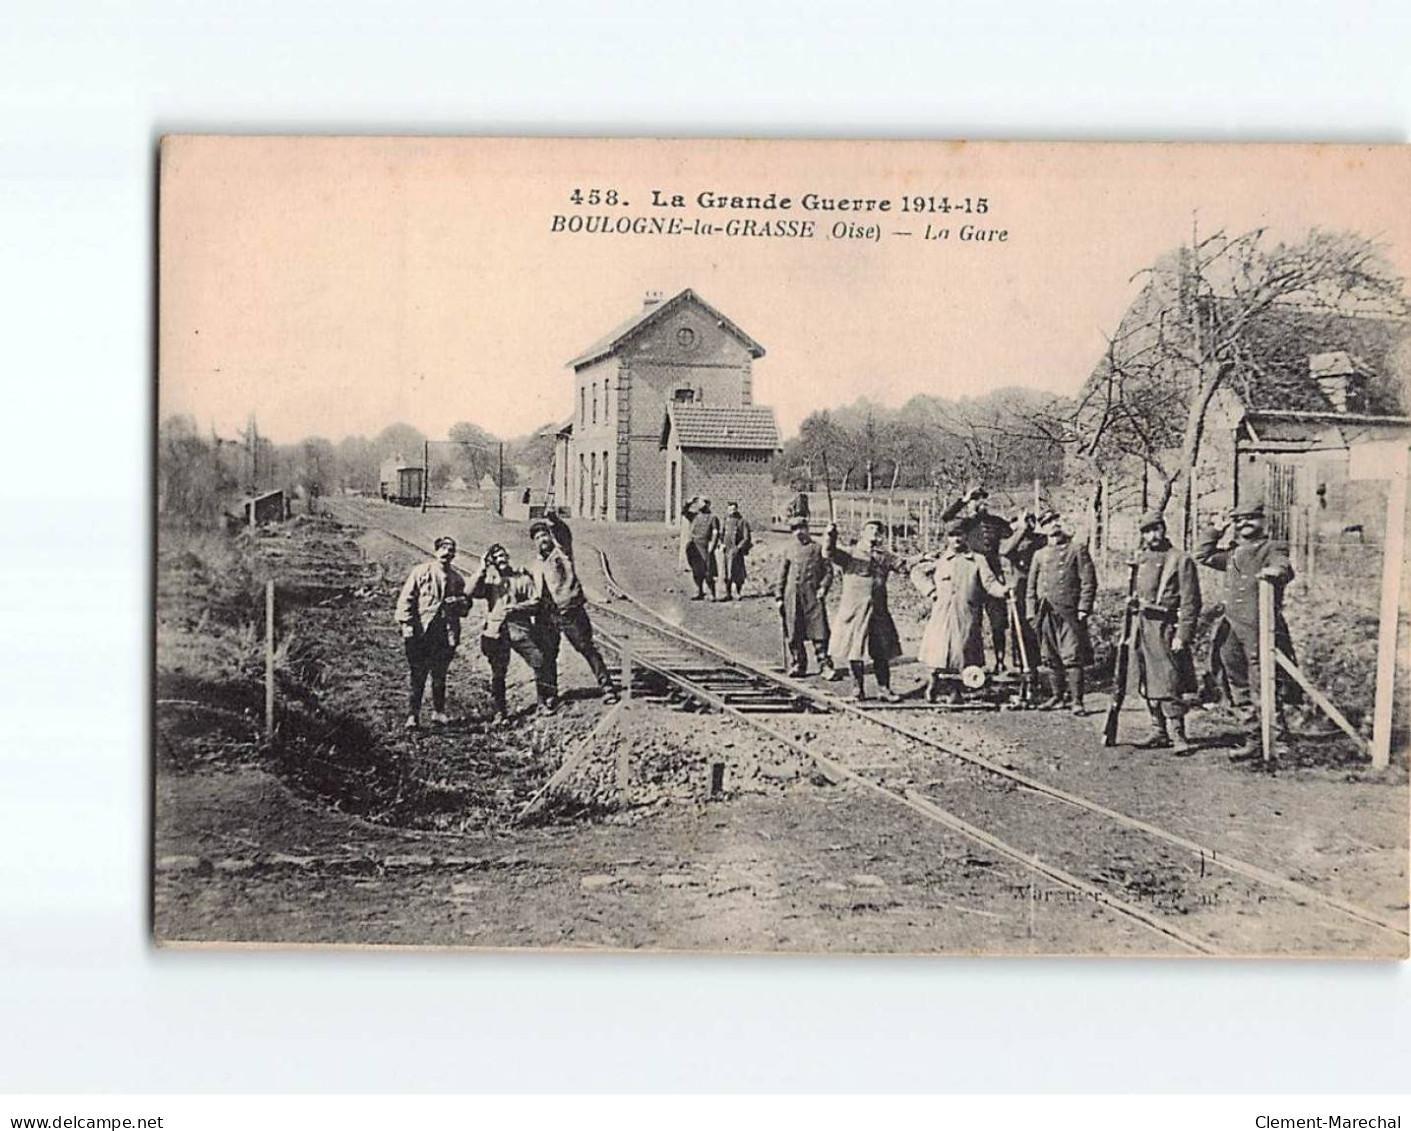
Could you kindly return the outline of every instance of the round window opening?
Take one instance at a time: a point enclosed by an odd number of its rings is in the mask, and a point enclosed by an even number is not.
[[[677,330],[676,339],[681,348],[691,350],[696,344],[696,333],[692,328],[683,326]]]

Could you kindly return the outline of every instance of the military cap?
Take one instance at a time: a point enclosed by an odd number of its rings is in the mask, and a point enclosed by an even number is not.
[[[1231,513],[1231,517],[1236,520],[1251,518],[1256,519],[1262,522],[1265,518],[1265,508],[1263,502],[1247,504],[1236,507]]]
[[[435,550],[439,550],[444,546],[448,546],[454,550],[457,545],[455,539],[448,536],[441,536],[436,538],[433,545]]]
[[[800,528],[807,529],[810,525],[808,517],[803,515],[794,515],[789,520],[788,526],[791,530]]]
[[[530,538],[542,531],[552,535],[553,529],[551,525],[547,520],[541,518],[531,521],[528,530]]]
[[[1139,524],[1139,530],[1144,531],[1157,526],[1166,527],[1166,522],[1162,513],[1158,511],[1152,510],[1142,515]]]

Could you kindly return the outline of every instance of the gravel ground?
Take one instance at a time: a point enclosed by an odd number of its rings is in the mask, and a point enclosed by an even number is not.
[[[538,827],[511,827],[508,820],[603,714],[595,698],[577,697],[561,715],[491,732],[483,726],[484,664],[457,659],[450,690],[461,724],[409,746],[399,731],[402,665],[385,595],[415,557],[392,538],[347,532],[341,546],[316,548],[361,598],[320,607],[302,631],[332,645],[316,655],[327,698],[344,704],[369,736],[363,770],[373,777],[395,763],[402,781],[439,783],[439,799],[414,787],[397,806],[375,787],[361,807],[300,768],[262,758],[158,760],[156,933],[165,940],[842,951],[1168,954],[1180,949],[1168,940],[857,786],[825,786],[803,759],[726,719],[638,703],[614,722]],[[1209,751],[1187,761],[1099,745],[1094,721],[1023,711],[960,716],[910,710],[894,716],[906,725],[1389,916],[1406,915],[1407,796],[1403,758],[1384,776],[1306,766],[1271,778],[1229,765],[1220,746],[1231,730],[1213,715],[1193,727]],[[1392,940],[1201,863],[1182,851],[1024,791],[916,744],[878,739],[866,723],[814,718],[787,723],[889,787],[909,787],[1024,849],[1090,880],[1229,953],[1404,954],[1406,939]],[[608,551],[618,580],[668,618],[766,663],[776,662],[777,620],[764,586],[786,535],[763,533],[743,602],[689,603],[689,579],[676,570],[676,538],[662,530],[579,526],[580,563],[590,587],[601,587],[588,546]],[[518,556],[530,552],[522,527],[474,512],[414,512],[357,504],[421,542],[448,531],[469,547],[502,540]],[[565,648],[563,686],[592,691],[586,665]],[[614,785],[617,755],[628,753],[631,803],[624,807]],[[708,762],[727,763],[726,795],[709,797]],[[920,612],[901,599],[898,622],[914,646]],[[532,698],[516,659],[512,699]],[[897,671],[900,691],[921,682],[913,664]],[[188,732],[179,747],[187,755],[201,740]]]

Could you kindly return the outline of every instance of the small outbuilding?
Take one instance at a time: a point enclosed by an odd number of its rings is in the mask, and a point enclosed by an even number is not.
[[[660,443],[667,465],[664,511],[668,523],[677,523],[684,502],[698,495],[710,498],[719,510],[728,501],[737,501],[744,515],[767,519],[772,513],[772,459],[782,446],[773,410],[762,406],[725,407],[675,402],[667,406]]]

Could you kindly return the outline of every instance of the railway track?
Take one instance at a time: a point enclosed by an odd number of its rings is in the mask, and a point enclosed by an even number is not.
[[[847,699],[785,677],[662,618],[617,581],[605,552],[593,547],[607,599],[591,600],[595,628],[607,647],[630,658],[634,694],[699,705],[723,712],[812,762],[830,781],[847,782],[944,827],[1055,886],[1068,898],[1088,900],[1194,954],[1280,951],[1279,941],[1307,931],[1311,915],[1351,948],[1365,953],[1371,940],[1403,946],[1408,930],[1401,922],[1020,772],[908,726],[900,712],[861,708]],[[1259,908],[1248,935],[1233,939],[1212,923],[1233,904]],[[357,518],[422,554],[428,547],[388,527],[386,514],[365,511]]]

